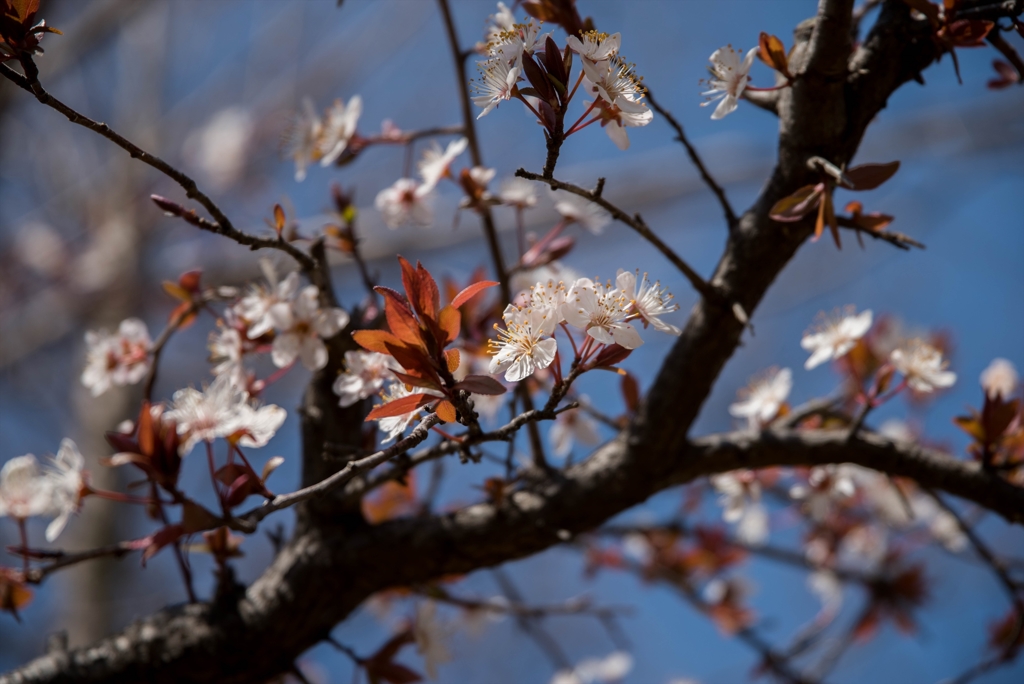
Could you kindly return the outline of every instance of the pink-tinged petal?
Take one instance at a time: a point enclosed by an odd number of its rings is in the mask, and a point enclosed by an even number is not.
[[[285,333],[275,338],[272,347],[272,362],[279,368],[283,368],[292,364],[299,354],[300,344],[300,340],[299,336],[293,333]]]
[[[610,326],[610,332],[614,342],[627,349],[635,349],[642,345],[643,341],[638,331],[630,323],[622,323]]]
[[[737,98],[730,94],[727,94],[720,102],[713,113],[711,117],[712,120],[720,120],[737,109],[738,105]]]

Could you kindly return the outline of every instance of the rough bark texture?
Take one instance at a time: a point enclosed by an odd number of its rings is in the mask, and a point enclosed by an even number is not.
[[[736,350],[744,329],[731,310],[700,301],[664,364],[636,420],[614,440],[565,473],[540,480],[513,494],[500,507],[480,503],[450,514],[398,520],[370,527],[351,511],[334,511],[328,501],[301,512],[299,530],[260,579],[241,594],[216,603],[170,608],[133,624],[122,633],[88,648],[47,655],[2,678],[0,682],[243,682],[263,679],[288,669],[297,655],[328,635],[329,631],[371,594],[387,587],[422,583],[445,573],[464,573],[533,554],[562,542],[565,535],[584,532],[666,488],[710,474],[741,468],[849,462],[906,477],[983,505],[1013,522],[1024,522],[1024,491],[970,464],[911,445],[898,445],[870,434],[848,443],[845,433],[733,433],[690,441],[688,431],[723,366]],[[729,239],[711,282],[752,313],[775,278],[813,230],[809,222],[781,225],[768,219],[768,209],[779,199],[814,179],[805,161],[814,154],[841,165],[851,159],[866,127],[896,88],[916,75],[937,56],[926,22],[914,21],[901,0],[885,2],[876,26],[854,54],[850,54],[852,0],[822,0],[816,21],[799,27],[791,65],[802,77],[777,99],[780,133],[778,164],[756,203],[742,217]],[[303,428],[308,481],[323,477],[323,439],[337,439],[336,430],[352,430],[327,424],[325,416],[345,422],[352,418],[325,404],[325,379],[318,375],[307,399]]]

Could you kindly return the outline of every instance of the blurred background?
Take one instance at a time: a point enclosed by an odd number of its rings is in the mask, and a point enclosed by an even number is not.
[[[373,205],[375,195],[402,175],[404,151],[374,146],[346,168],[313,168],[299,184],[280,140],[303,97],[322,109],[338,98],[363,97],[360,133],[375,134],[385,118],[407,130],[460,124],[455,78],[437,5],[426,0],[326,1],[44,0],[41,16],[66,35],[47,35],[39,61],[42,83],[57,97],[193,175],[241,230],[266,234],[272,205],[279,202],[307,234],[329,222],[331,181],[355,191],[362,248],[382,284],[397,285],[396,251],[460,282],[488,261],[475,216],[466,212],[454,226],[458,188],[441,188],[432,228],[387,229]],[[987,89],[994,49],[959,49],[962,86],[948,57],[895,94],[869,130],[855,162],[902,160],[900,172],[876,192],[836,196],[897,217],[893,227],[928,247],[906,253],[870,240],[862,249],[848,233],[840,252],[827,239],[804,247],[753,316],[756,332],[730,361],[694,429],[695,436],[731,428],[727,407],[751,375],[773,364],[794,368],[794,403],[832,392],[839,377],[824,367],[804,372],[800,337],[818,312],[852,304],[896,317],[912,329],[949,331],[959,383],[922,411],[897,400],[871,419],[900,418],[960,455],[967,441],[950,420],[981,401],[978,374],[997,356],[1024,369],[1024,91]],[[142,316],[155,336],[175,304],[160,284],[198,267],[206,284],[241,284],[258,276],[257,254],[163,215],[147,199],[152,192],[185,202],[180,187],[3,81],[0,85],[0,462],[24,453],[54,453],[64,435],[77,440],[95,480],[115,489],[131,476],[105,470],[96,460],[110,454],[101,434],[137,412],[139,387],[116,389],[94,400],[80,384],[86,330],[115,327],[124,317]],[[604,32],[622,32],[622,49],[663,105],[676,115],[739,211],[755,198],[775,161],[776,118],[745,103],[722,122],[698,106],[708,55],[725,43],[749,49],[764,30],[792,45],[792,28],[814,14],[815,2],[579,1],[580,13]],[[621,622],[636,664],[625,682],[744,682],[758,658],[664,589],[612,571],[585,579],[581,552],[558,548],[504,568],[528,603],[551,603],[586,594],[599,603],[634,606]],[[711,274],[727,234],[721,213],[662,118],[630,132],[631,148],[621,153],[597,126],[567,140],[555,176],[587,186],[606,176],[606,197],[630,211],[641,211],[652,228],[702,274]],[[885,627],[877,638],[852,648],[829,681],[926,682],[953,675],[985,654],[989,625],[1008,608],[1002,590],[984,567],[936,549],[924,552],[931,597],[912,636]],[[42,653],[48,634],[62,630],[79,646],[185,596],[170,553],[164,552],[142,570],[135,557],[80,566],[47,580],[18,622],[0,613],[0,671]],[[544,682],[551,678],[552,666],[511,620],[494,621],[473,635],[445,610],[453,659],[437,673],[441,682]],[[674,322],[681,326],[694,295],[666,260],[622,225],[610,224],[599,239],[581,234],[564,264],[584,274],[612,278],[618,268],[647,270],[672,290],[683,308]],[[746,566],[762,633],[782,645],[819,607],[801,572],[755,559]],[[495,184],[521,166],[539,172],[544,156],[543,135],[522,106],[508,101],[477,123],[485,163],[498,170]],[[153,531],[142,513],[89,500],[57,544],[81,550]],[[213,323],[207,318],[173,340],[165,355],[155,396],[210,380],[204,343]],[[307,375],[300,367],[268,390],[265,399],[289,409],[289,420],[260,457],[286,456],[272,483],[281,491],[298,485],[296,406]],[[559,617],[546,625],[573,662],[620,648],[592,617]],[[412,609],[399,601],[387,615],[363,607],[333,632],[337,639],[368,655]],[[501,469],[488,463],[450,467],[439,500],[445,507],[481,498],[475,486]],[[306,653],[300,663],[319,682],[351,681],[351,662],[326,645]],[[673,339],[648,333],[646,345],[623,364],[647,387]],[[492,2],[452,2],[463,47],[482,39]],[[241,580],[250,583],[270,561],[273,545],[262,533],[247,539],[237,566]],[[609,375],[583,381],[581,388],[608,414],[622,411],[616,379]],[[364,297],[356,268],[335,254],[338,297],[347,308]],[[980,528],[996,550],[1021,555],[1024,534],[989,519]],[[652,521],[678,509],[681,493],[669,490],[621,518]],[[484,597],[502,593],[494,575],[481,571],[464,580],[457,591]],[[538,208],[527,213],[528,228],[543,233],[558,219],[544,190]],[[198,590],[205,597],[212,587],[212,560],[193,554]],[[515,214],[499,207],[495,214],[510,255]],[[1021,682],[1024,661],[979,681]],[[16,526],[0,520],[0,544],[16,543]],[[759,63],[752,71],[756,85],[771,85],[771,72]],[[186,463],[184,481],[202,481],[198,461]],[[290,527],[292,515],[284,512],[263,525]],[[422,669],[409,649],[398,660]],[[699,514],[714,521],[720,512],[711,505]],[[800,542],[784,530],[772,540]],[[42,541],[42,525],[31,527],[32,539]],[[856,611],[853,588],[845,611]]]

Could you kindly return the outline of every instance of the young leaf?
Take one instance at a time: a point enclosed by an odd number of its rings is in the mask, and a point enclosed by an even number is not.
[[[463,380],[453,387],[457,390],[464,390],[474,394],[489,395],[495,396],[503,394],[507,391],[507,388],[494,378],[489,376],[479,375],[467,375]]]
[[[457,412],[453,404],[447,400],[439,402],[435,409],[435,412],[440,419],[447,423],[457,422]]]
[[[459,349],[451,349],[444,352],[445,359],[447,368],[450,373],[454,373],[459,368],[461,360]]]
[[[884,183],[896,173],[900,165],[899,160],[887,163],[879,164],[866,164],[853,167],[847,170],[845,176],[854,184],[851,189],[859,191],[874,189]]]
[[[412,311],[398,292],[386,287],[378,286],[373,289],[384,297],[386,320],[391,333],[408,345],[423,347],[421,328]]]
[[[396,371],[392,371],[395,377],[406,385],[434,390],[442,390],[443,388],[436,376],[421,377],[422,374],[408,374]]]
[[[788,196],[777,201],[770,211],[770,217],[776,221],[785,222],[793,222],[802,218],[815,207],[824,189],[823,184],[804,186]]]
[[[284,211],[280,204],[275,204],[273,209],[274,219],[274,230],[280,237],[286,225],[286,219]]]
[[[759,39],[759,48],[758,57],[768,66],[785,76],[790,81],[792,77],[788,69],[788,59],[782,41],[776,36],[761,32]]]
[[[377,420],[384,417],[390,417],[404,415],[412,412],[438,399],[436,396],[419,393],[405,396],[375,407],[370,412],[365,419],[366,421]]]
[[[469,300],[480,292],[484,290],[500,284],[494,281],[481,281],[469,285],[452,299],[451,306],[455,308],[459,308]]]
[[[407,345],[399,338],[390,332],[381,330],[360,330],[352,333],[354,341],[368,351],[371,351],[391,355],[390,347],[406,349]]]
[[[438,339],[438,342],[442,347],[452,343],[459,335],[461,328],[461,314],[459,310],[452,306],[446,306],[440,312],[437,319],[437,325],[439,329],[443,334],[443,339]]]

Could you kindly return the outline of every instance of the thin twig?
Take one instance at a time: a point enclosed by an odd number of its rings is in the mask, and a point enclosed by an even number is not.
[[[692,162],[699,172],[704,182],[716,196],[722,207],[730,232],[738,226],[738,219],[727,198],[724,190],[714,179],[707,170],[700,156],[686,136],[682,127],[669,111],[665,109],[653,98],[649,89],[646,89],[646,97],[652,108],[660,114],[676,132],[676,138],[685,148]]]
[[[842,228],[854,231],[859,235],[865,235],[873,239],[885,241],[900,249],[909,251],[912,246],[922,250],[926,248],[924,244],[901,233],[889,231],[876,231],[866,228],[843,216],[836,216],[837,224]]]
[[[80,552],[68,553],[60,551],[45,552],[47,559],[53,559],[52,562],[29,569],[25,575],[25,581],[34,584],[39,584],[50,574],[58,570],[86,561],[104,557],[119,558],[142,548],[135,542],[129,540],[112,545]]]
[[[4,64],[0,64],[0,73],[18,86],[34,95],[39,102],[54,109],[67,117],[69,121],[93,131],[122,148],[132,157],[156,169],[173,180],[185,190],[186,196],[199,202],[213,216],[214,222],[203,219],[192,223],[205,230],[222,235],[252,249],[271,248],[282,250],[292,256],[306,272],[313,269],[315,263],[309,256],[291,244],[278,238],[260,238],[245,233],[235,228],[227,217],[214,201],[200,190],[194,180],[183,172],[139,147],[110,128],[107,124],[94,121],[73,109],[48,93],[39,82],[31,58],[23,57],[23,63],[29,70],[27,76],[23,76]]]
[[[588,597],[574,598],[558,604],[532,605],[515,602],[503,602],[492,599],[473,599],[456,596],[436,585],[416,590],[419,594],[430,599],[469,610],[491,612],[531,618],[542,618],[557,615],[591,615],[597,617],[630,613],[633,609],[629,606],[595,606]]]
[[[533,640],[549,659],[556,669],[567,669],[571,667],[571,662],[559,644],[535,619],[525,615],[514,615],[518,627]],[[503,593],[512,603],[523,604],[523,599],[521,593],[505,572],[500,568],[494,568],[492,573]]]
[[[542,182],[557,190],[563,190],[577,195],[597,204],[606,210],[617,220],[632,228],[654,246],[674,265],[679,269],[695,289],[710,302],[724,303],[724,296],[705,280],[652,231],[638,213],[631,217],[624,211],[604,198],[600,192],[587,190],[579,186],[554,179],[547,178],[521,168],[516,171],[515,176],[531,180]],[[603,182],[599,181],[599,187],[603,186]]]

